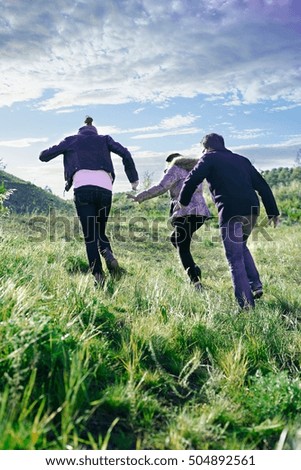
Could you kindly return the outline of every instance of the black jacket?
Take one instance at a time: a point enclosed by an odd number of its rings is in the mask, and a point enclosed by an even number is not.
[[[98,134],[94,126],[85,126],[80,129],[79,134],[67,137],[57,145],[55,145],[41,152],[39,159],[46,162],[62,154],[64,155],[64,172],[66,183],[66,190],[68,191],[72,185],[73,174],[80,169],[103,170],[111,174],[114,182],[115,175],[110,152],[118,154],[122,159],[126,175],[131,183],[135,182],[139,179],[131,153],[119,143],[114,141],[112,137],[108,135],[103,136]]]
[[[269,218],[279,215],[279,213],[275,199],[271,190],[268,184],[247,158],[233,153],[225,148],[223,151],[212,151],[205,153],[196,166],[189,174],[184,182],[179,198],[179,202],[184,206],[188,205],[193,194],[197,186],[205,179],[208,181],[210,191],[218,211],[220,225],[225,223],[234,216],[241,216],[255,214],[259,215],[260,203],[256,191],[259,193],[266,211]]]

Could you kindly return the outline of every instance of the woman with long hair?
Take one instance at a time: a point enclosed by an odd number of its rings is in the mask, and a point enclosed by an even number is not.
[[[199,291],[202,287],[201,280],[201,268],[195,263],[190,250],[192,237],[194,233],[198,230],[211,215],[204,198],[202,184],[199,185],[187,207],[180,208],[178,204],[178,198],[184,181],[190,172],[198,162],[198,159],[185,157],[178,153],[173,153],[168,156],[166,160],[168,165],[163,177],[159,183],[140,193],[135,196],[129,195],[133,200],[139,203],[152,198],[156,197],[169,191],[171,200],[170,211],[170,218],[173,229],[170,239],[171,242],[178,252],[181,263],[195,289]]]

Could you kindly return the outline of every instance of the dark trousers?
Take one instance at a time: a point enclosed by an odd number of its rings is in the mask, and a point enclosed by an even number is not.
[[[184,268],[192,282],[198,282],[200,275],[200,268],[196,266],[190,251],[191,242],[193,234],[202,226],[207,218],[206,216],[201,216],[189,215],[185,217],[179,217],[175,219],[172,223],[174,227],[173,231],[170,238],[172,244],[178,251],[179,256],[182,264]]]
[[[105,233],[107,222],[111,207],[112,199],[112,194],[109,190],[95,186],[84,186],[74,190],[74,201],[78,216],[80,220],[85,240],[86,250],[90,268],[93,274],[100,273],[102,272],[102,265],[99,251],[102,252],[107,249],[111,250],[110,242]]]
[[[227,260],[230,268],[235,296],[238,302],[241,307],[250,306],[254,306],[254,301],[252,292],[262,287],[258,271],[252,256],[247,246],[247,240],[257,220],[257,215],[251,215],[249,216],[239,216],[233,217],[226,223],[221,226],[221,234]]]

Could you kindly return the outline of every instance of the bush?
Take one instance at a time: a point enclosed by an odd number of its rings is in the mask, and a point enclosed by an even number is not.
[[[294,418],[301,410],[301,392],[300,381],[289,377],[286,371],[283,371],[276,374],[270,373],[264,376],[260,372],[256,377],[252,378],[249,390],[245,402],[246,406],[252,414],[252,420],[256,416],[258,422],[265,420],[272,419],[276,416],[284,418]]]

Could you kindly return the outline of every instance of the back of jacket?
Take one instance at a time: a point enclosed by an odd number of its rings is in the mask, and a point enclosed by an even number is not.
[[[233,153],[226,149],[222,151],[209,151],[203,155],[198,164],[185,181],[180,196],[180,201],[183,205],[187,205],[195,189],[199,183],[205,179],[208,181],[211,194],[218,210],[220,222],[222,224],[228,221],[231,217],[242,215],[259,214],[260,203],[256,191],[260,194],[267,213],[270,217],[279,214],[275,200],[271,191],[267,183],[247,158]]]
[[[130,152],[119,143],[113,140],[111,136],[107,135],[103,136],[97,134],[94,130],[89,128],[94,126],[86,126],[80,129],[80,134],[67,137],[57,145],[43,151],[39,157],[41,161],[48,161],[63,153],[64,157],[64,168],[66,184],[66,190],[70,189],[72,183],[72,179],[75,172],[82,169],[97,170],[103,170],[111,174],[114,181],[115,175],[111,156],[111,152],[118,154],[122,158],[125,172],[128,178],[131,183],[137,181],[139,178]]]

